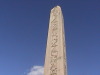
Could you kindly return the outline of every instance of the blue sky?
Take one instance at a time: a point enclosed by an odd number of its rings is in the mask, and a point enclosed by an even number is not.
[[[67,55],[68,71],[68,75],[100,75],[100,0],[0,0],[0,75],[29,75],[29,72],[34,71],[34,69],[43,70],[44,61],[45,55],[46,43],[48,30],[49,18],[50,11],[54,6],[59,5],[61,6],[63,12],[65,24],[66,46],[67,44]]]

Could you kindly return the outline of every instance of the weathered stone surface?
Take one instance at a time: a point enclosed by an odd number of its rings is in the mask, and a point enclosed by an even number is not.
[[[65,41],[64,26],[63,17],[62,12],[60,6],[58,6],[54,7],[51,11],[50,16],[49,28],[48,33],[47,45],[46,52],[45,60],[44,71],[44,75],[67,75],[67,71],[66,58],[66,52]]]

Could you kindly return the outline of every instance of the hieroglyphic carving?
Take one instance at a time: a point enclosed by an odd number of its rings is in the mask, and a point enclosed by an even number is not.
[[[52,31],[51,37],[52,36],[51,49],[51,58],[50,65],[51,63],[50,68],[50,75],[57,75],[57,65],[58,53],[57,49],[58,43],[57,44],[58,40],[58,32],[57,34],[58,28],[58,20],[57,22],[58,10],[56,9],[54,9],[52,13],[53,19],[51,23],[52,28],[51,32]]]

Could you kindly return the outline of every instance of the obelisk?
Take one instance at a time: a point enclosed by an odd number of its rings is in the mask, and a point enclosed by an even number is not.
[[[64,26],[64,21],[62,13],[60,6],[58,6],[54,7],[51,11],[50,16],[49,28],[48,33],[47,45],[46,50],[45,62],[44,69],[44,75],[67,75],[67,71],[66,58],[66,48],[65,41]]]

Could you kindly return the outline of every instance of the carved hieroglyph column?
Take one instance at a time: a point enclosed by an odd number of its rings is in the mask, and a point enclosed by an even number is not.
[[[66,52],[65,41],[64,26],[64,22],[62,12],[60,6],[58,6],[54,7],[51,11],[50,16],[49,28],[48,33],[47,45],[46,52],[45,60],[44,71],[44,75],[67,75],[67,71],[66,58]]]

